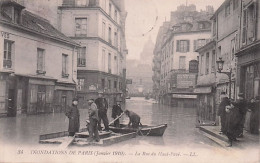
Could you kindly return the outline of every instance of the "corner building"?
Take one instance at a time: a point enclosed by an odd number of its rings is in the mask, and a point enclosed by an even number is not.
[[[125,75],[126,71],[125,66],[125,61],[127,52],[125,40],[125,20],[127,14],[124,9],[124,1],[108,0],[63,0],[62,5],[58,8],[60,31],[81,45],[81,47],[77,53],[77,64],[78,82],[77,93],[79,97],[80,105],[85,106],[88,98],[96,98],[99,91],[102,91],[109,102],[109,105],[113,105],[114,102],[118,100],[123,100],[125,85]]]

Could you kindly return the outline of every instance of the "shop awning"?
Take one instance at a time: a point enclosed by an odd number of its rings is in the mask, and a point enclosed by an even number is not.
[[[192,95],[178,94],[172,94],[172,97],[175,98],[189,99],[196,99],[197,97],[197,95]]]
[[[212,91],[212,87],[199,87],[194,89],[194,93],[199,94],[210,94]]]

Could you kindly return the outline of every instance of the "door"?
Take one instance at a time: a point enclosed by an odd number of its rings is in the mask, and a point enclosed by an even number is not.
[[[36,113],[43,113],[45,112],[46,100],[46,86],[39,85],[38,87],[37,100],[37,108]]]
[[[16,116],[16,111],[14,97],[15,99],[15,90],[13,89],[9,89],[8,92],[8,100],[7,98],[8,102],[7,101],[8,105],[7,108],[8,106],[7,116],[12,117]]]

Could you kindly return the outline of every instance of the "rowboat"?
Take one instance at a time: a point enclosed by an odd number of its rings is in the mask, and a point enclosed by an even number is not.
[[[123,134],[121,133],[114,133],[110,131],[103,131],[99,133],[100,138],[100,142],[90,141],[88,140],[89,136],[89,134],[86,128],[82,128],[79,133],[76,133],[74,137],[68,136],[69,135],[68,131],[53,133],[41,135],[39,137],[39,143],[42,144],[56,144],[60,146],[61,148],[65,148],[68,146],[81,146],[79,147],[86,146],[106,146],[128,140],[132,138],[136,137],[137,133],[135,132],[131,132]]]
[[[128,125],[126,124],[120,124],[120,127],[111,126],[109,127],[111,131],[112,131],[116,133],[126,134],[127,133],[136,132],[139,134],[137,135],[146,136],[163,136],[164,133],[167,127],[167,124],[163,124],[155,126],[147,125],[143,125],[137,129],[131,128],[133,127],[128,127]]]

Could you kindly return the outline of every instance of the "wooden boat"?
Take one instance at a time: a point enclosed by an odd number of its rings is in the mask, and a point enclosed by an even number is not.
[[[65,148],[68,146],[87,146],[91,145],[98,146],[105,146],[124,141],[128,140],[132,138],[136,137],[137,133],[135,132],[131,132],[123,134],[121,133],[114,133],[110,131],[109,132],[105,131],[99,132],[100,140],[99,142],[92,142],[88,141],[89,134],[86,128],[82,129],[81,129],[79,133],[76,133],[74,137],[67,136],[70,134],[67,131],[54,133],[48,134],[40,135],[39,139],[39,143],[44,144],[56,144],[60,145],[60,147]],[[65,144],[67,145],[62,145]]]
[[[116,127],[112,126],[109,127],[111,131],[115,132],[116,133],[120,133],[124,134],[133,132],[137,132],[139,134],[137,135],[146,136],[163,136],[164,133],[166,128],[167,128],[167,124],[163,124],[155,126],[145,125],[144,124],[141,128],[140,126],[139,129],[135,129],[131,127],[127,127],[129,126],[126,124],[120,124],[120,127]]]

